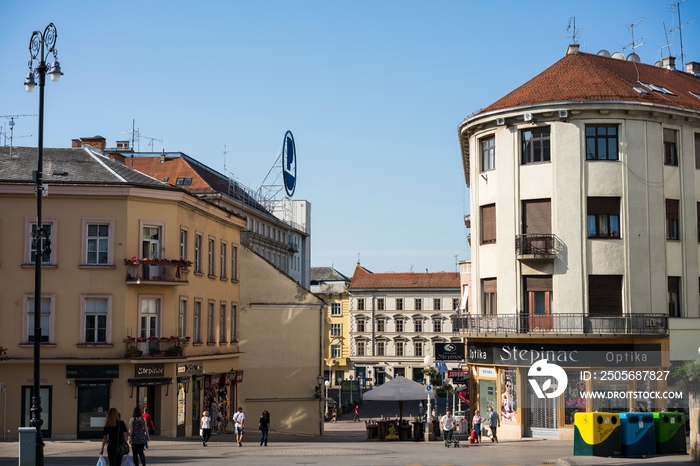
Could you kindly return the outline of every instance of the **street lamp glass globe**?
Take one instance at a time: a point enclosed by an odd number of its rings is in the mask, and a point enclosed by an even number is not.
[[[35,90],[36,84],[33,73],[29,72],[31,73],[28,73],[24,83],[25,88],[27,92],[31,93]]]
[[[324,383],[325,386],[328,387],[330,386],[330,381],[326,380]]]
[[[432,355],[426,355],[424,359],[424,364],[427,366],[431,365],[433,363],[433,359]]]
[[[63,74],[61,71],[60,65],[58,61],[54,61],[52,65],[51,71],[49,73],[50,79],[54,82],[59,82],[60,78]]]

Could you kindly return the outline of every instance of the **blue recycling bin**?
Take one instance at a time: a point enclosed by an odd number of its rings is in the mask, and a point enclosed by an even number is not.
[[[653,413],[637,412],[620,413],[621,440],[622,452],[623,457],[629,458],[642,457],[656,454],[656,448],[654,424],[654,418]]]

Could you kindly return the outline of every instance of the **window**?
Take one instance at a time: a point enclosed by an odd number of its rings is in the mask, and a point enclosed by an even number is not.
[[[419,341],[415,341],[417,342],[414,342],[414,356],[419,357],[419,356],[422,357],[423,355],[423,342]]]
[[[396,356],[404,356],[404,342],[402,341],[396,341],[395,344],[395,348]]]
[[[341,303],[331,303],[331,315],[334,316],[340,316],[342,315],[341,308]]]
[[[214,253],[214,249],[215,243],[214,239],[209,238],[208,243],[208,275],[210,276],[214,276],[215,272]]]
[[[363,318],[357,320],[357,331],[360,332],[365,332],[365,319]]]
[[[111,297],[107,296],[81,295],[81,311],[84,317],[80,320],[84,323],[83,339],[83,343],[108,343],[108,321]]]
[[[161,227],[153,225],[142,225],[142,258],[155,259],[160,258],[161,246]]]
[[[681,311],[680,292],[681,277],[674,277],[668,276],[668,317],[681,317],[682,315]]]
[[[376,321],[376,331],[379,332],[384,332],[385,330],[385,322],[384,318],[377,318]]]
[[[187,238],[188,232],[185,230],[181,230],[180,233],[180,259],[185,260],[187,259]]]
[[[396,310],[403,310],[403,299],[401,298],[396,298]]]
[[[697,221],[698,239],[699,244],[700,242],[700,202],[698,202],[696,203],[697,217]]]
[[[452,298],[452,310],[457,311],[458,311],[460,303],[460,302],[459,298]]]
[[[331,336],[336,337],[342,336],[341,335],[341,324],[337,323],[338,324],[331,324],[330,328],[331,332]]]
[[[182,337],[186,336],[187,300],[183,299],[179,300],[178,321],[178,336]]]
[[[227,258],[226,260],[227,250],[226,252],[227,247],[226,243],[221,242],[220,247],[220,277],[223,279],[227,277],[226,269],[227,265]]]
[[[230,329],[231,333],[230,340],[232,342],[237,341],[237,305],[236,305],[232,303],[231,306],[231,318]]]
[[[414,318],[414,331],[417,332],[422,332],[423,330],[423,322],[422,318]]]
[[[336,358],[340,358],[341,356],[341,349],[340,345],[332,345],[331,348],[331,357]]]
[[[160,300],[159,298],[141,297],[140,300],[140,330],[139,335],[144,338],[160,336],[159,335]]]
[[[490,205],[480,207],[481,213],[481,244],[487,244],[496,243],[496,218],[495,203]]]
[[[700,133],[694,133],[694,147],[695,161],[696,169],[700,169]]]
[[[492,316],[497,314],[497,281],[496,277],[491,279],[482,279],[482,297],[483,315],[488,316]]]
[[[226,327],[226,318],[227,314],[226,309],[226,303],[220,303],[220,307],[219,330],[219,343],[226,343],[226,334],[227,336]]]
[[[214,326],[214,302],[208,302],[207,326],[207,343],[215,343],[214,335],[215,337]]]
[[[586,160],[618,160],[618,132],[617,125],[587,125],[585,130],[586,136]]]
[[[201,310],[202,302],[198,300],[194,302],[194,314],[193,339],[195,343],[202,343],[201,326],[201,318],[202,320]]]
[[[55,256],[54,256],[52,244],[56,244],[55,234],[54,221],[42,220],[42,228],[44,231],[45,237],[43,247],[42,264],[55,264]],[[30,256],[27,259],[27,263],[34,264],[35,262],[35,256],[37,253],[37,243],[36,238],[37,224],[34,222],[29,222],[27,231],[28,241],[26,250]]]
[[[110,223],[87,223],[86,250],[85,263],[89,265],[106,265],[110,264]]]
[[[619,215],[620,205],[620,198],[616,197],[587,197],[587,234],[589,238],[620,238],[620,219]]]
[[[544,162],[548,162],[551,160],[550,147],[550,127],[536,129],[522,131],[522,164],[528,164]]]
[[[524,286],[524,293],[525,299],[524,308],[526,312],[532,315],[549,315],[551,312],[552,296],[552,276],[523,276]],[[542,327],[542,325],[534,325],[536,327]],[[540,324],[543,322],[535,322]]]
[[[231,279],[234,280],[238,280],[237,258],[237,247],[232,245],[231,250]]]
[[[491,170],[495,169],[495,136],[491,136],[480,140],[481,162],[481,170],[482,172]]]
[[[357,298],[357,309],[360,311],[364,311],[365,309],[365,298]]]
[[[377,298],[377,310],[381,311],[385,310],[385,302],[384,298]]]
[[[40,343],[48,343],[53,341],[53,309],[54,305],[53,300],[53,296],[43,296],[40,301],[40,326],[41,332]],[[35,334],[34,322],[35,300],[33,294],[25,294],[25,322],[26,328],[22,335],[26,335],[26,342],[33,343]]]
[[[666,240],[680,240],[679,219],[679,200],[670,199],[666,199]]]
[[[396,332],[404,332],[404,320],[401,318],[396,318],[395,320],[395,324]]]
[[[383,341],[377,341],[376,345],[377,347],[377,356],[384,356],[385,354],[385,342]]]
[[[422,310],[422,299],[420,298],[415,298],[414,302],[415,310]]]
[[[191,185],[192,181],[192,178],[177,178],[176,181],[176,185],[179,186],[187,186]]]
[[[432,320],[433,324],[433,331],[436,333],[442,332],[442,320],[438,318],[435,318]]]
[[[622,315],[622,275],[589,275],[588,280],[588,285],[589,315]]]
[[[434,298],[433,301],[433,310],[441,310],[441,299],[439,298]]]
[[[664,155],[664,165],[678,166],[677,143],[676,145],[677,137],[677,131],[672,129],[664,128],[663,133]]]
[[[201,235],[195,235],[195,246],[194,267],[196,273],[202,273],[202,259],[201,255],[202,237]]]
[[[364,356],[365,354],[365,342],[363,341],[357,341],[357,356]]]

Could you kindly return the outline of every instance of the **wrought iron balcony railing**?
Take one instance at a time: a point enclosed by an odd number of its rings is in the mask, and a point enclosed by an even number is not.
[[[661,314],[586,315],[574,313],[539,315],[520,313],[488,316],[482,315],[461,315],[452,317],[453,332],[472,334],[501,333],[511,334],[524,333],[549,334],[596,334],[619,335],[666,335],[668,331],[668,316]]]
[[[516,257],[523,259],[553,259],[556,257],[558,242],[556,236],[552,234],[524,234],[516,236]]]

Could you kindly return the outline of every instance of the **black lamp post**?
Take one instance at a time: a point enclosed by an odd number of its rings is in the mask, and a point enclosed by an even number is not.
[[[37,170],[34,174],[36,184],[37,210],[36,228],[32,235],[35,248],[34,258],[35,264],[34,323],[34,353],[33,394],[31,402],[31,416],[30,425],[36,428],[36,466],[44,466],[43,441],[41,430],[43,423],[41,416],[40,377],[40,356],[42,335],[41,328],[41,267],[44,254],[51,254],[48,230],[42,227],[43,165],[43,130],[44,108],[44,89],[46,73],[50,75],[52,81],[57,82],[62,74],[57,57],[57,50],[55,46],[57,35],[56,27],[51,23],[45,28],[44,32],[34,31],[31,37],[29,47],[30,54],[29,67],[29,72],[24,83],[26,91],[33,92],[38,83],[39,89],[39,113]],[[50,72],[46,64],[46,57],[48,53],[53,53],[54,59]]]
[[[231,419],[233,419],[233,416],[236,411],[236,403],[235,396],[237,371],[232,368],[228,373],[229,380],[230,384],[230,389],[229,414]]]

